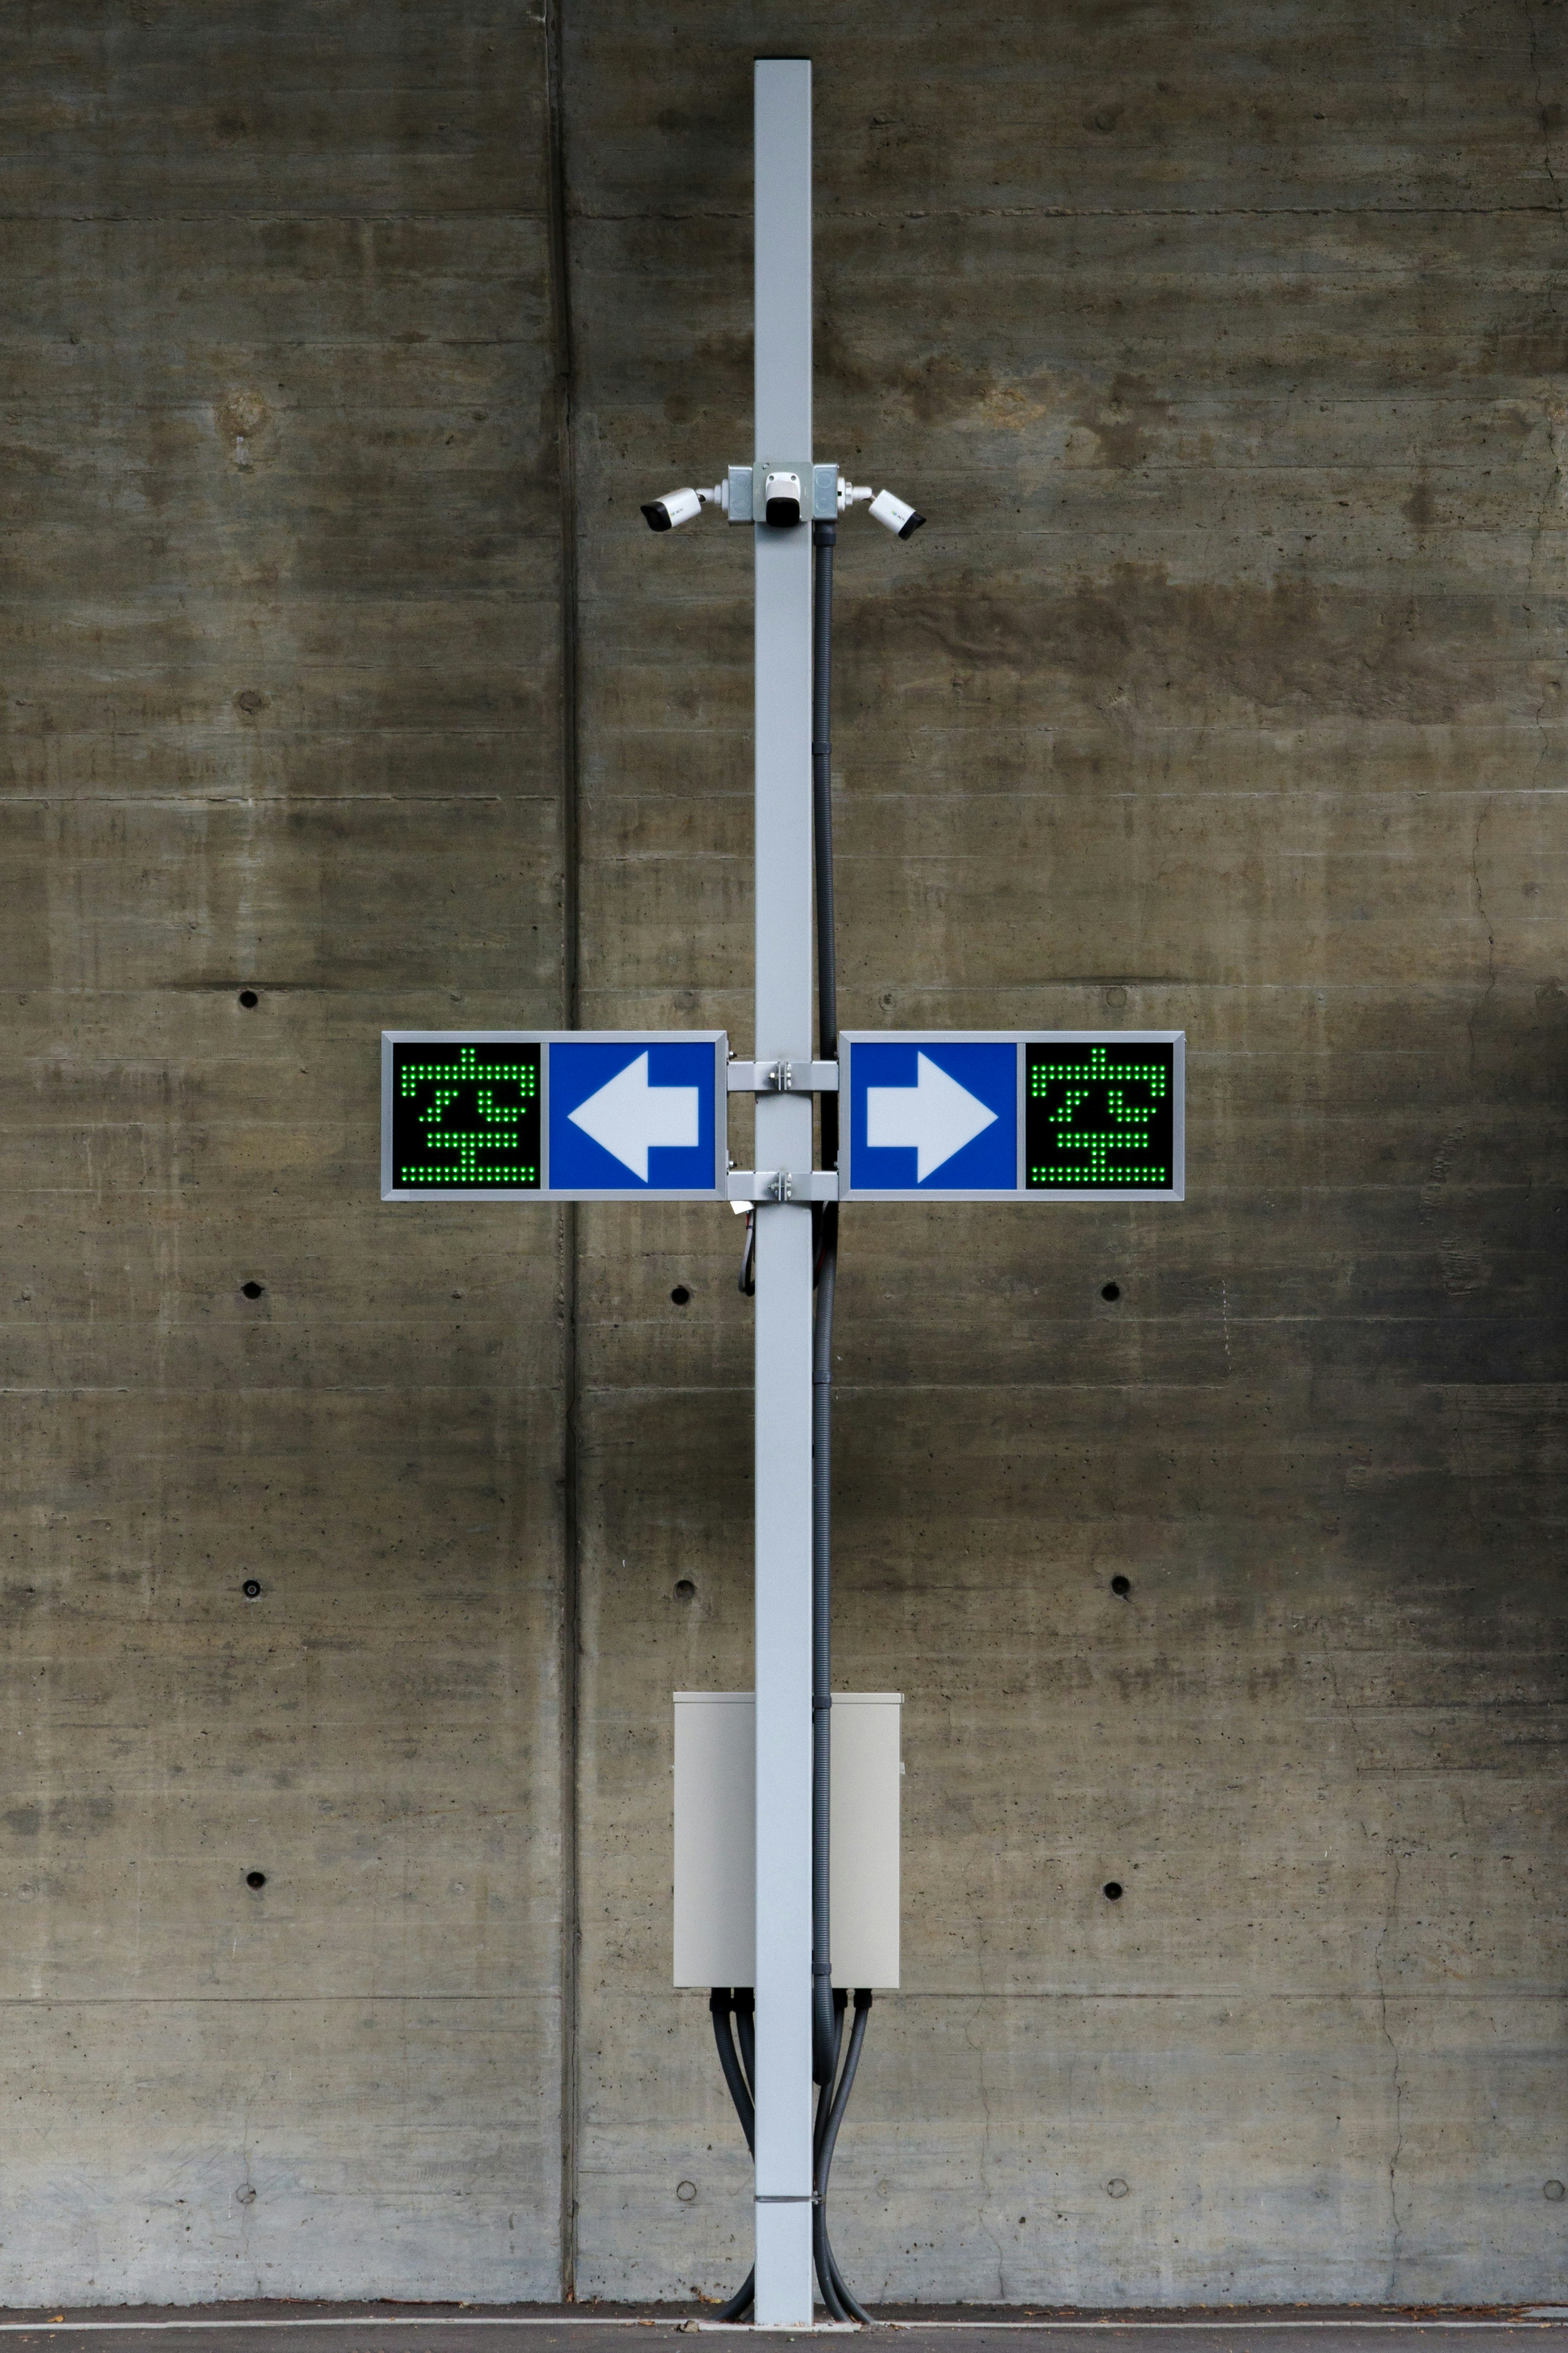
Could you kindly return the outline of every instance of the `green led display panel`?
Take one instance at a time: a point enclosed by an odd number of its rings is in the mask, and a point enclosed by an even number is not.
[[[538,1191],[541,1180],[541,1046],[535,1042],[481,1045],[455,1042],[395,1042],[392,1043],[392,1186],[397,1190],[471,1192],[477,1188],[522,1192]]]
[[[1024,1187],[1028,1192],[1126,1191],[1170,1192],[1174,1183],[1176,1052],[1173,1043],[1135,1039],[1125,1044],[1044,1040],[1026,1044]]]

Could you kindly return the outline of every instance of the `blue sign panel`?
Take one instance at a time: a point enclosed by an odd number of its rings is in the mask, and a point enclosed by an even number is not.
[[[1184,1187],[1184,1035],[1180,1032],[841,1033],[840,1085],[847,1098],[847,1145],[840,1165],[841,1198],[906,1199],[1183,1198]]]
[[[717,1104],[721,1080],[711,1043],[658,1038],[608,1042],[597,1039],[552,1043],[549,1057],[548,1169],[551,1190],[580,1196],[712,1192],[718,1184],[715,1146]]]
[[[392,1199],[442,1198],[534,1199],[725,1198],[728,1040],[723,1033],[383,1033],[383,1198]]]
[[[856,1039],[849,1075],[848,1114],[850,1190],[891,1193],[1010,1194],[1017,1190],[1018,1064],[1016,1043],[935,1038],[918,1039]]]

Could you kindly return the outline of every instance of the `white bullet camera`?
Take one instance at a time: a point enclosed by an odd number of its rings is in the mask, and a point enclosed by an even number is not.
[[[878,522],[901,540],[906,540],[925,522],[925,517],[889,491],[883,490],[869,502],[868,512]]]
[[[870,514],[882,525],[902,540],[906,540],[923,524],[925,518],[910,506],[886,490],[875,494],[869,487],[855,485],[840,478],[837,501],[840,512],[857,504],[867,504]]]
[[[785,470],[769,470],[764,477],[764,519],[769,525],[787,527],[799,524],[803,516],[802,481],[798,473]]]
[[[700,513],[703,504],[715,496],[713,491],[682,488],[667,493],[661,498],[643,505],[641,510],[651,529],[657,532],[668,531],[693,520]]]

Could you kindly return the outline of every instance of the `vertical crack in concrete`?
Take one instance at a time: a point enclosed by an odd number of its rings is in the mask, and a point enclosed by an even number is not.
[[[1384,1948],[1396,1919],[1402,1864],[1397,1849],[1391,1847],[1393,1875],[1384,1925],[1374,1950],[1374,1970],[1379,1996],[1381,2029],[1392,2057],[1395,2135],[1387,2167],[1391,2226],[1389,2270],[1386,2294],[1390,2302],[1395,2297],[1402,2247],[1402,2223],[1399,2211],[1397,2173],[1404,2145],[1403,2115],[1405,2090],[1400,2047],[1390,2027],[1387,1989],[1384,1970]]]
[[[1402,1865],[1399,1852],[1389,1843],[1393,1873],[1383,1925],[1373,1950],[1373,1969],[1378,1999],[1380,2029],[1391,2054],[1394,2115],[1394,2140],[1387,2163],[1390,2217],[1390,2250],[1386,2299],[1394,2301],[1403,2249],[1403,2226],[1398,2205],[1398,2169],[1404,2148],[1403,2110],[1405,2092],[1401,2049],[1390,2024],[1389,1998],[1384,1966],[1384,1949],[1397,1916]],[[1353,1708],[1341,1690],[1325,1625],[1320,1620],[1317,1630],[1323,1641],[1324,1664],[1336,1706],[1342,1712],[1351,1729],[1352,1770],[1359,1784],[1363,1770],[1363,1735]],[[1356,1822],[1369,1846],[1376,1844],[1375,1836],[1360,1814]]]
[[[1541,545],[1552,503],[1560,504],[1563,475],[1560,433],[1565,417],[1548,397],[1544,409],[1551,469],[1535,513],[1527,567],[1527,601],[1524,607],[1532,632],[1536,625],[1534,602]],[[1524,0],[1523,11],[1527,37],[1531,90],[1542,137],[1542,160],[1560,226],[1568,232],[1568,213],[1564,206],[1564,191],[1552,161],[1551,131],[1542,86],[1536,8]],[[1536,707],[1535,723],[1540,741],[1531,785],[1538,784],[1549,746],[1545,718],[1548,696],[1544,688]],[[1545,297],[1548,314],[1555,322],[1560,320],[1554,275],[1547,280]]]
[[[1005,2274],[1005,2253],[1000,2237],[992,2225],[993,2199],[990,2170],[991,2103],[986,2073],[986,2051],[983,2031],[977,2039],[975,2030],[979,2016],[978,2010],[965,2024],[965,2040],[978,2057],[977,2081],[982,2110],[982,2131],[978,2172],[982,2203],[978,2219],[981,2232],[990,2240],[995,2253],[997,2302],[1005,2304],[1008,2301]]]
[[[1560,221],[1568,222],[1563,207],[1563,191],[1552,159],[1550,132],[1545,118],[1545,100],[1542,92],[1536,10],[1530,0],[1523,0],[1523,13],[1527,36],[1532,93],[1542,134],[1542,163]],[[1549,285],[1548,301],[1556,315],[1554,291]]]
[[[1352,1737],[1352,1759],[1358,1780],[1360,1776],[1362,1736],[1358,1721],[1349,1702],[1341,1692],[1327,1628],[1320,1619],[1317,1622],[1317,1630],[1323,1642],[1324,1663],[1335,1704],[1343,1713],[1350,1726]],[[1370,1837],[1364,1822],[1360,1825],[1364,1834]]]
[[[1539,626],[1536,607],[1542,544],[1552,508],[1561,502],[1563,474],[1560,433],[1562,419],[1548,396],[1542,406],[1550,465],[1531,527],[1523,609],[1532,636]],[[1542,138],[1542,164],[1560,227],[1568,232],[1568,214],[1564,208],[1564,191],[1555,167],[1542,83],[1537,8],[1528,0],[1522,0],[1521,14],[1526,37],[1531,93]],[[1489,791],[1478,818],[1472,844],[1471,878],[1475,907],[1487,933],[1488,956],[1487,982],[1467,1021],[1468,1072],[1475,1077],[1477,1025],[1497,985],[1496,939],[1479,874],[1480,839],[1492,802]],[[1533,713],[1538,746],[1531,774],[1531,787],[1538,787],[1550,746],[1546,719],[1551,682],[1542,681]],[[1561,323],[1553,275],[1548,275],[1544,297],[1548,317]]]
[[[1550,466],[1531,525],[1526,575],[1527,591],[1523,607],[1532,635],[1537,628],[1536,601],[1542,544],[1552,510],[1562,502],[1563,470],[1561,434],[1565,414],[1548,398],[1544,413]],[[1533,715],[1538,740],[1537,754],[1531,775],[1531,788],[1539,788],[1550,744],[1546,716],[1552,681],[1542,681]]]
[[[1489,1002],[1497,984],[1496,944],[1495,933],[1487,907],[1479,864],[1482,834],[1491,812],[1492,801],[1489,790],[1485,795],[1476,820],[1471,850],[1471,883],[1477,912],[1486,932],[1488,953],[1486,983],[1471,1008],[1467,1023],[1468,1071],[1472,1081],[1476,1072],[1476,1027]],[[1544,744],[1538,759],[1544,756]]]
[[[1524,607],[1532,630],[1537,626],[1534,604],[1542,545],[1551,511],[1555,503],[1560,503],[1563,477],[1561,433],[1564,414],[1548,400],[1543,410],[1550,465],[1533,516],[1527,565],[1527,599]],[[1546,747],[1544,730],[1545,694],[1537,704],[1536,723],[1542,738],[1539,755],[1543,758]]]

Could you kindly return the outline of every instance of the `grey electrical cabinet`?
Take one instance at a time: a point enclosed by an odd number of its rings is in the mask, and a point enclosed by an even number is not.
[[[674,1978],[677,1987],[751,1987],[755,1981],[754,1868],[755,1778],[752,1695],[749,1693],[677,1693],[675,1696]],[[900,1979],[900,1694],[834,1694],[831,1716],[830,1897],[833,1983],[847,1988],[897,1989]]]

